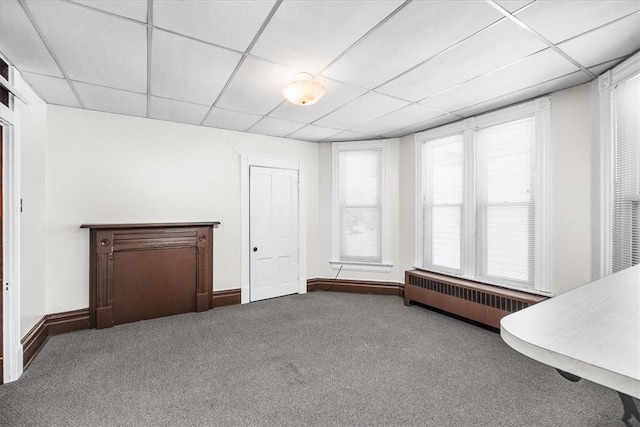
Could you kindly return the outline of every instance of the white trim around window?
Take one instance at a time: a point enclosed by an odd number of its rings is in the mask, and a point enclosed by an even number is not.
[[[329,262],[332,269],[337,270],[341,269],[359,271],[390,272],[393,266],[390,260],[389,193],[389,141],[385,140],[377,141],[361,141],[332,143],[332,258]],[[378,209],[378,242],[377,255],[359,257],[344,255],[344,242],[348,237],[342,228],[345,212],[349,207],[345,197],[344,181],[346,177],[341,177],[341,154],[350,152],[368,152],[376,154],[379,160],[377,164],[377,202],[370,206],[361,205],[364,209]]]
[[[552,292],[551,276],[550,199],[551,171],[550,158],[550,103],[547,96],[504,109],[467,119],[417,134],[415,140],[416,181],[415,246],[415,266],[427,270],[437,271],[501,286],[548,294]],[[535,197],[533,243],[531,250],[533,257],[533,280],[529,283],[506,280],[497,280],[479,274],[477,266],[479,253],[476,244],[476,234],[478,233],[476,212],[478,184],[477,180],[478,158],[478,132],[483,129],[516,121],[532,117],[535,126],[532,146],[533,170],[532,187]],[[451,261],[451,268],[428,264],[425,235],[433,236],[430,230],[425,230],[425,203],[429,206],[435,206],[430,194],[427,181],[425,162],[429,162],[429,154],[426,147],[429,142],[442,141],[457,134],[459,138],[449,139],[451,144],[461,140],[464,154],[448,159],[462,165],[463,175],[456,187],[460,187],[461,195],[459,200],[445,200],[445,205],[454,206],[460,205],[459,234],[460,232],[459,268],[455,266],[455,259]]]

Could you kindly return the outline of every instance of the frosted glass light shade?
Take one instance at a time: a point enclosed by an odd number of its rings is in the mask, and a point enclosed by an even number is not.
[[[307,73],[301,73],[296,76],[295,80],[285,86],[281,91],[287,100],[296,105],[304,106],[313,104],[319,100],[325,93],[325,88],[319,82],[311,80],[311,75]]]

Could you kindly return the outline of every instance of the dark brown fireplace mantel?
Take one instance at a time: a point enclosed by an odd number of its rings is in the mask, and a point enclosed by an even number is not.
[[[183,313],[208,310],[211,299],[213,271],[213,230],[220,222],[194,222],[188,223],[110,224],[85,224],[80,227],[90,229],[90,327],[101,328],[142,320]]]

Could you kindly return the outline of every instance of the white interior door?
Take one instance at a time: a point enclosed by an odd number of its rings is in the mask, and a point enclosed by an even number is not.
[[[299,291],[298,270],[298,174],[297,170],[257,167],[251,166],[250,171],[250,266],[250,302],[296,293]]]

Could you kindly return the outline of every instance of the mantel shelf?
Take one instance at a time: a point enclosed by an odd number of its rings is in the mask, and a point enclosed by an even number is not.
[[[102,229],[121,229],[144,228],[160,228],[191,227],[218,227],[221,222],[214,221],[212,222],[198,222],[164,223],[154,223],[132,224],[82,224],[80,228],[86,228],[99,230]]]

